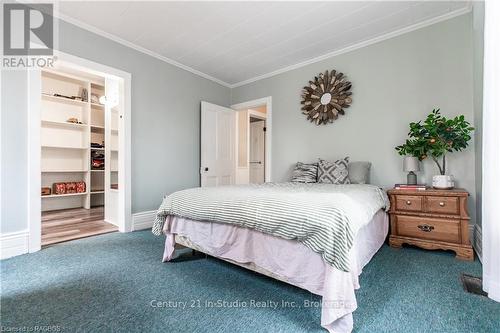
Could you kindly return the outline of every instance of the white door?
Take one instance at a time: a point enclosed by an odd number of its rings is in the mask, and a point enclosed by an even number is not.
[[[260,184],[265,182],[265,120],[260,120],[258,121],[250,122],[250,150],[249,173],[250,183],[255,184]]]
[[[210,186],[229,185],[235,183],[236,149],[236,113],[234,110],[206,102],[201,102],[201,163],[200,170],[202,187]]]
[[[125,198],[123,189],[124,181],[124,173],[122,167],[124,164],[124,157],[123,122],[124,92],[123,82],[113,78],[105,78],[105,87],[106,103],[104,108],[105,116],[105,175],[104,180],[105,190],[105,221],[113,224],[119,227],[120,231],[124,231],[124,212]]]

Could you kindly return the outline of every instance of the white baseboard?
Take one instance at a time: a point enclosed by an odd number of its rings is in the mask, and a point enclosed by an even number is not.
[[[0,241],[1,245],[0,250],[0,259],[4,259],[19,255],[24,254],[29,252],[29,232],[26,230],[24,231],[0,234]]]
[[[469,228],[469,233],[472,245],[477,254],[480,261],[482,262],[482,231],[481,226],[480,226],[476,224],[474,225],[470,225]]]
[[[156,214],[156,210],[141,212],[133,214],[132,215],[132,231],[134,231],[153,228],[152,227],[155,219]]]

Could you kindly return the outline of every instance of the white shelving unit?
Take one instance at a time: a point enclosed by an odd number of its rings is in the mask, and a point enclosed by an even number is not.
[[[105,144],[105,109],[104,105],[91,101],[90,106],[90,122],[91,142]],[[96,170],[97,169],[91,167],[91,177],[90,197],[91,205],[104,205],[105,185],[105,172],[104,168]],[[91,83],[91,95],[101,96],[105,96],[105,88],[103,84]],[[90,154],[101,154],[105,155],[105,148],[91,148]]]
[[[53,194],[42,197],[42,211],[82,207],[88,209],[93,206],[103,205],[105,192],[104,185],[104,170],[93,170],[91,163],[92,153],[98,151],[104,155],[104,148],[100,149],[91,148],[91,142],[104,143],[105,109],[103,105],[91,101],[91,94],[99,96],[104,95],[104,81],[98,82],[87,78],[52,70],[43,70],[42,75],[41,123],[41,151],[42,187],[48,187],[52,189],[54,183],[84,181],[86,185],[86,192],[57,195]],[[86,100],[80,100],[63,97],[81,96],[84,89],[88,92]],[[71,118],[76,118],[80,123],[67,122]]]
[[[118,151],[119,147],[118,126],[119,117],[117,109],[113,108],[111,111],[110,145],[110,157],[109,155],[110,163],[110,184],[118,186]]]

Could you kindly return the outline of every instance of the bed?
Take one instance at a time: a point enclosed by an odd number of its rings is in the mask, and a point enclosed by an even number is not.
[[[363,268],[381,247],[387,237],[389,203],[385,192],[376,186],[354,184],[350,185],[275,183],[267,183],[262,185],[228,186],[184,190],[165,197],[154,224],[153,233],[166,235],[163,261],[168,262],[173,258],[176,244],[182,245],[296,286],[322,296],[321,326],[331,332],[351,332],[353,327],[352,313],[357,307],[354,290],[360,287],[358,278]]]

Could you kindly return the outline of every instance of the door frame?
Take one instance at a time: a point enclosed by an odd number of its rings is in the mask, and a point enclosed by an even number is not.
[[[40,196],[41,178],[41,156],[40,119],[41,97],[41,69],[28,70],[28,170],[28,219],[28,252],[32,253],[41,250],[41,200]],[[122,79],[124,84],[123,135],[120,145],[123,150],[123,161],[119,167],[123,174],[123,187],[124,201],[122,213],[124,217],[118,224],[120,233],[132,231],[131,196],[131,74],[121,70],[59,51],[55,51],[58,60],[68,67],[84,70],[105,77],[111,77]]]
[[[265,182],[270,182],[272,178],[271,176],[272,156],[272,96],[265,97],[248,101],[231,105],[231,108],[237,111],[247,109],[251,109],[259,106],[266,105],[266,119],[265,156],[266,160],[265,167]]]

